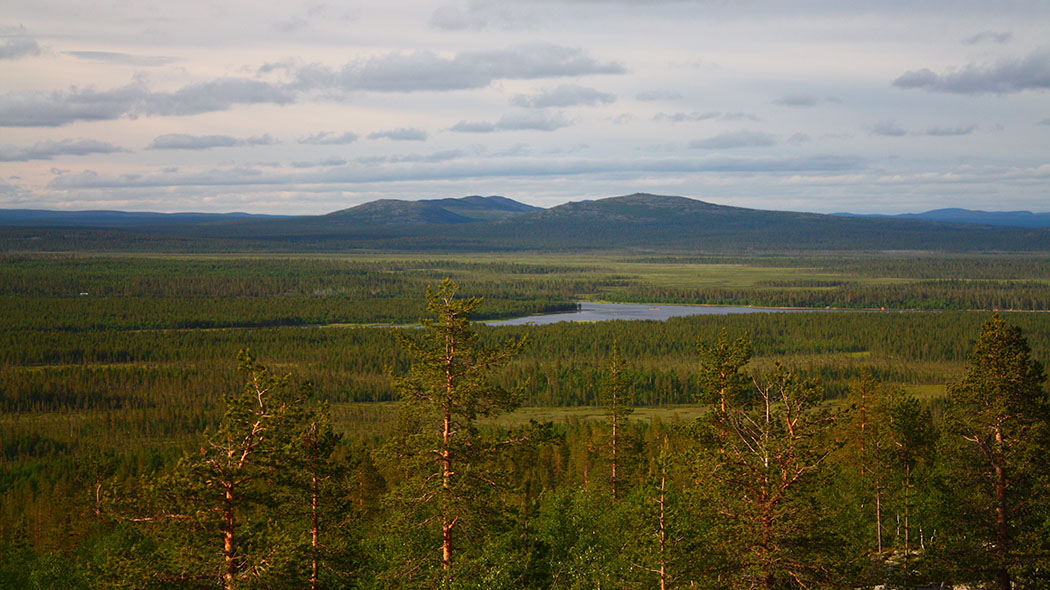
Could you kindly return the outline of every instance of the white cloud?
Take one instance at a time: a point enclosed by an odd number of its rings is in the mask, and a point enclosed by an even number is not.
[[[1013,34],[1010,32],[1004,32],[984,31],[963,40],[963,44],[972,45],[985,42],[1001,44],[1013,40]]]
[[[622,74],[627,71],[621,64],[614,62],[601,62],[591,57],[583,50],[550,44],[538,43],[505,49],[461,52],[449,58],[430,51],[417,51],[409,53],[391,53],[347,64],[337,71],[318,63],[295,68],[293,72],[295,86],[303,90],[324,90],[392,92],[445,91],[485,88],[497,80],[521,80],[580,76],[598,74]]]
[[[645,102],[646,101],[668,101],[681,99],[683,96],[680,92],[664,90],[648,90],[636,93],[636,100]]]
[[[510,101],[515,105],[527,108],[569,107],[582,105],[591,106],[602,104],[610,104],[616,101],[616,95],[602,92],[595,89],[574,85],[563,85],[553,89],[549,89],[530,95],[517,95]]]
[[[788,93],[773,101],[776,104],[792,107],[811,107],[816,105],[821,101],[820,97],[806,93]]]
[[[428,138],[428,134],[425,130],[417,128],[397,128],[393,129],[373,132],[368,135],[368,139],[388,139],[398,141],[423,141]]]
[[[872,134],[880,136],[895,137],[903,136],[907,134],[907,131],[897,123],[893,121],[881,121],[871,126],[870,130]]]
[[[358,134],[350,132],[339,133],[326,131],[317,133],[309,136],[301,137],[297,143],[304,144],[331,145],[344,145],[356,142],[359,138]]]
[[[178,61],[178,58],[163,56],[146,56],[115,52],[101,51],[68,51],[64,54],[83,60],[117,64],[123,65],[144,66],[161,66],[170,64]]]
[[[16,127],[35,126],[60,126],[79,121],[116,120],[124,117],[149,116],[182,116],[228,110],[236,105],[265,103],[286,104],[294,102],[294,95],[289,91],[261,81],[237,78],[221,78],[190,85],[173,92],[151,92],[141,85],[130,85],[105,91],[98,91],[93,88],[72,87],[68,91],[40,92],[11,92],[0,96],[0,126]]]
[[[730,121],[745,120],[758,121],[759,119],[756,115],[748,113],[740,112],[725,113],[717,111],[709,111],[705,112],[693,112],[689,113],[681,112],[671,114],[665,113],[659,113],[652,118],[655,120],[665,120],[672,123],[691,122],[697,122],[718,119],[716,120]]]
[[[501,131],[533,130],[542,131],[551,131],[570,126],[572,123],[559,114],[534,113],[507,114],[495,122],[475,122],[461,121],[450,128],[451,131],[470,133],[487,133]]]
[[[972,63],[964,68],[942,74],[937,74],[926,68],[906,72],[893,81],[893,85],[900,88],[917,88],[929,91],[972,95],[988,93],[1003,94],[1016,93],[1028,90],[1041,90],[1050,89],[1050,49],[1040,49],[1023,58],[1004,59],[993,64],[977,65]]]
[[[157,150],[201,150],[219,147],[234,147],[264,145],[270,145],[276,143],[275,139],[268,135],[258,136],[241,139],[224,135],[208,135],[198,136],[176,133],[162,135],[155,138],[147,148]]]
[[[35,160],[49,160],[57,156],[68,155],[85,155],[97,153],[111,153],[127,151],[110,143],[87,139],[67,139],[59,141],[44,141],[35,143],[30,147],[0,146],[0,162],[15,162]]]
[[[752,147],[763,147],[775,145],[777,140],[773,135],[761,132],[743,131],[737,131],[718,135],[704,139],[691,142],[688,147],[696,149],[728,149]]]
[[[0,60],[15,59],[23,57],[40,56],[41,50],[38,44],[35,40],[28,38],[17,38],[10,39],[0,44]]]
[[[925,132],[926,135],[935,136],[957,136],[968,135],[976,130],[976,126],[972,125],[966,126],[944,127],[934,127],[928,128]]]

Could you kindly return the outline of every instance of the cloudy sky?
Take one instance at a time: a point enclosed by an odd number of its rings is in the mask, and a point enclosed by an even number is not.
[[[539,206],[639,192],[682,195],[726,205],[817,212],[915,212],[944,207],[1050,211],[1050,10],[1046,1],[780,0],[407,0],[271,3],[243,0],[6,0],[0,8],[0,208],[100,209],[318,214],[381,198],[419,199],[498,194]]]

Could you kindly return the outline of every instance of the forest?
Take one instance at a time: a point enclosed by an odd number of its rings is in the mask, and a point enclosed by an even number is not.
[[[784,588],[941,587],[1042,588],[1050,585],[1050,438],[1045,366],[1050,353],[1050,258],[1035,254],[656,256],[649,254],[394,255],[0,254],[0,588]],[[723,304],[841,310],[506,327],[487,326],[487,320],[574,309],[580,301]]]

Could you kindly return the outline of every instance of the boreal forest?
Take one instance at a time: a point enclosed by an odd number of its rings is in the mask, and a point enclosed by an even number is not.
[[[1045,367],[1050,359],[1050,259],[1039,243],[999,228],[988,234],[997,247],[982,247],[985,229],[894,225],[908,251],[843,247],[845,233],[784,250],[783,242],[711,251],[693,245],[579,249],[568,239],[547,249],[519,249],[521,234],[500,250],[437,223],[388,233],[395,249],[323,251],[336,237],[299,218],[298,233],[230,252],[240,230],[196,226],[177,229],[21,227],[0,232],[0,575],[1,588],[300,588],[583,589],[1050,588],[1050,410]],[[704,304],[711,313],[666,319],[542,323],[537,316],[576,311],[581,302],[635,304],[650,310]],[[441,235],[441,248],[413,249],[430,232]],[[507,326],[499,320],[535,317]]]

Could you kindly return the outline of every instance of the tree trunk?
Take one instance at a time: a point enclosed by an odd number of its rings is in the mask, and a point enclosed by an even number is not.
[[[223,548],[224,562],[223,585],[225,590],[235,590],[236,563],[235,546],[234,487],[233,483],[226,483],[225,488],[225,495],[223,507],[223,528],[224,550]]]
[[[613,397],[612,419],[611,460],[611,482],[613,498],[618,499],[617,473],[618,429],[617,402],[614,392]]]
[[[443,437],[443,447],[441,453],[442,484],[446,502],[442,509],[442,568],[447,571],[451,568],[452,558],[452,529],[454,522],[449,513],[448,501],[451,491],[451,485],[452,465],[451,452],[449,447],[451,434],[451,417],[447,409],[444,416]]]
[[[1010,576],[1006,566],[1007,555],[1009,550],[1009,534],[1006,498],[1007,479],[1003,463],[1002,449],[1003,445],[1003,437],[1002,430],[998,428],[996,430],[997,456],[998,461],[994,464],[996,495],[996,551],[998,555],[998,568],[996,574],[996,582],[999,590],[1011,590],[1012,586]]]
[[[660,557],[659,576],[659,584],[660,590],[668,590],[668,576],[667,567],[666,544],[667,531],[666,520],[665,496],[666,486],[666,467],[661,465],[661,473],[659,501],[659,526],[660,530],[659,535],[659,553]]]
[[[876,505],[876,520],[877,542],[877,549],[879,554],[881,554],[883,550],[882,514],[881,495],[881,488],[877,485],[875,497]]]
[[[311,540],[312,556],[310,586],[312,590],[316,590],[319,577],[319,563],[318,559],[319,545],[319,510],[320,482],[318,474],[319,462],[319,439],[317,422],[315,420],[311,425],[313,466],[311,484],[311,513],[312,519]]]

